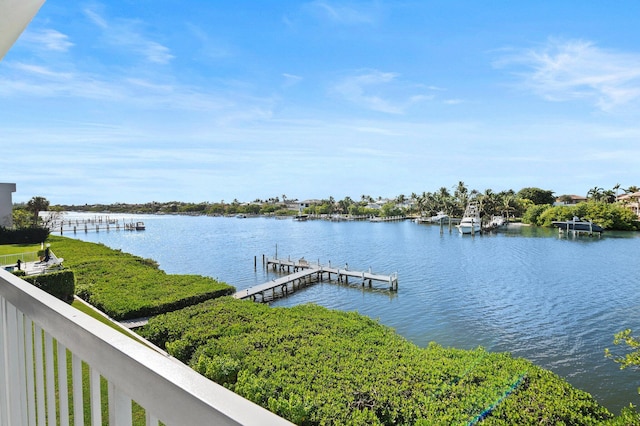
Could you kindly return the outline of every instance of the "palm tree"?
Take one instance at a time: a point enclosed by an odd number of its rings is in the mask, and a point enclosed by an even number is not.
[[[588,191],[587,196],[588,199],[592,199],[594,201],[599,201],[602,199],[603,195],[603,189],[599,187],[595,186],[597,187],[592,188]]]
[[[507,194],[502,197],[502,201],[501,212],[507,219],[509,218],[510,214],[516,210],[516,199],[515,195]]]
[[[468,203],[469,199],[469,192],[466,186],[463,181],[459,181],[454,191],[454,196],[457,200],[460,207],[463,211]]]
[[[342,214],[345,214],[349,212],[349,207],[355,202],[348,196],[338,202],[339,210]]]
[[[612,190],[606,190],[602,192],[602,196],[601,200],[602,200],[608,203],[614,203],[617,199],[617,194]]]
[[[618,192],[621,187],[621,185],[622,184],[618,183],[613,187],[613,189],[615,192],[616,202],[618,198]]]
[[[34,226],[38,224],[39,218],[39,213],[42,211],[47,211],[49,207],[49,201],[45,198],[40,196],[36,196],[27,202],[27,210],[32,213],[33,223]]]
[[[414,193],[413,192],[411,196],[414,201],[415,199],[415,204],[418,211],[420,217],[424,216],[425,202],[426,201],[425,196],[426,195],[423,191],[423,194],[419,195],[418,195]]]
[[[486,189],[485,192],[479,195],[478,198],[480,202],[480,209],[481,213],[485,216],[490,216],[494,215],[497,211],[498,201],[498,196],[490,189]]]

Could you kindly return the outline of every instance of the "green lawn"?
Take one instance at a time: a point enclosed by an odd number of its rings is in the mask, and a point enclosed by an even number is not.
[[[16,254],[32,252],[37,252],[41,248],[40,244],[8,244],[4,245],[0,245],[0,255]]]
[[[33,261],[37,260],[36,252],[41,249],[40,244],[9,244],[5,245],[0,245],[0,265],[8,265],[16,263],[19,258],[24,261]]]

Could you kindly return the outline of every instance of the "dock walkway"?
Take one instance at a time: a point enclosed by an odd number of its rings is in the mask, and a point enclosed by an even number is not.
[[[300,289],[326,280],[331,281],[332,277],[338,282],[348,284],[350,279],[364,286],[373,287],[373,282],[388,283],[388,291],[397,291],[398,285],[397,273],[386,275],[348,269],[348,264],[343,268],[335,268],[330,265],[324,265],[309,262],[303,259],[296,261],[281,259],[271,259],[263,257],[263,264],[268,268],[289,274],[273,280],[235,293],[234,297],[238,299],[248,299],[265,302],[280,297],[284,297]]]

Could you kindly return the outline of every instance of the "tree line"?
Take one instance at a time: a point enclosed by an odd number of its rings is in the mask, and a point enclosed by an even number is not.
[[[191,203],[175,201],[134,204],[125,203],[81,205],[51,205],[44,197],[33,197],[28,203],[14,206],[14,227],[24,227],[39,223],[39,211],[79,211],[88,212],[217,215],[294,215],[300,213],[322,215],[374,216],[378,217],[405,216],[430,217],[442,212],[452,217],[461,217],[468,203],[472,200],[477,201],[483,218],[498,215],[508,218],[519,218],[528,223],[545,226],[550,225],[550,220],[563,220],[571,218],[570,213],[580,216],[591,215],[590,219],[596,221],[600,216],[605,217],[613,211],[620,219],[610,224],[616,229],[637,229],[635,215],[626,215],[616,207],[619,192],[630,193],[638,192],[640,188],[633,186],[623,189],[620,184],[606,190],[600,187],[590,188],[586,195],[586,202],[606,206],[598,208],[574,210],[568,208],[551,210],[557,200],[566,204],[574,202],[571,195],[555,196],[553,191],[534,187],[523,188],[516,192],[511,189],[498,192],[488,189],[483,192],[469,188],[462,180],[451,188],[443,187],[433,192],[412,193],[408,196],[402,194],[389,199],[362,194],[359,201],[347,196],[339,201],[333,197],[311,201],[301,210],[301,203],[296,199],[290,199],[284,194],[266,199],[256,199],[251,202],[241,202],[236,199],[229,201]],[[545,211],[551,212],[542,216]]]

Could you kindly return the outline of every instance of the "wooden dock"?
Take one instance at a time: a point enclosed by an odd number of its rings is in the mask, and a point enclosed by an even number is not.
[[[97,219],[87,219],[65,220],[53,223],[49,228],[50,232],[59,232],[61,236],[65,233],[71,233],[75,234],[79,232],[102,232],[119,231],[123,230],[128,231],[137,231],[144,230],[144,224],[141,222],[128,222],[123,219],[122,221],[116,220],[99,218]]]
[[[263,257],[263,265],[267,268],[271,268],[275,271],[287,273],[287,275],[262,284],[235,293],[234,297],[238,299],[250,299],[254,301],[266,302],[280,297],[284,297],[298,290],[319,282],[335,280],[340,283],[349,284],[351,278],[351,284],[359,284],[363,287],[373,288],[373,282],[388,284],[388,291],[398,291],[398,280],[397,273],[390,275],[375,274],[370,271],[369,272],[350,270],[346,264],[344,268],[332,267],[330,263],[322,266],[318,263],[312,263],[302,259],[295,261],[288,259],[271,259]]]
[[[373,217],[368,220],[371,222],[390,222],[403,221],[407,219],[407,216],[395,216],[391,217]]]

